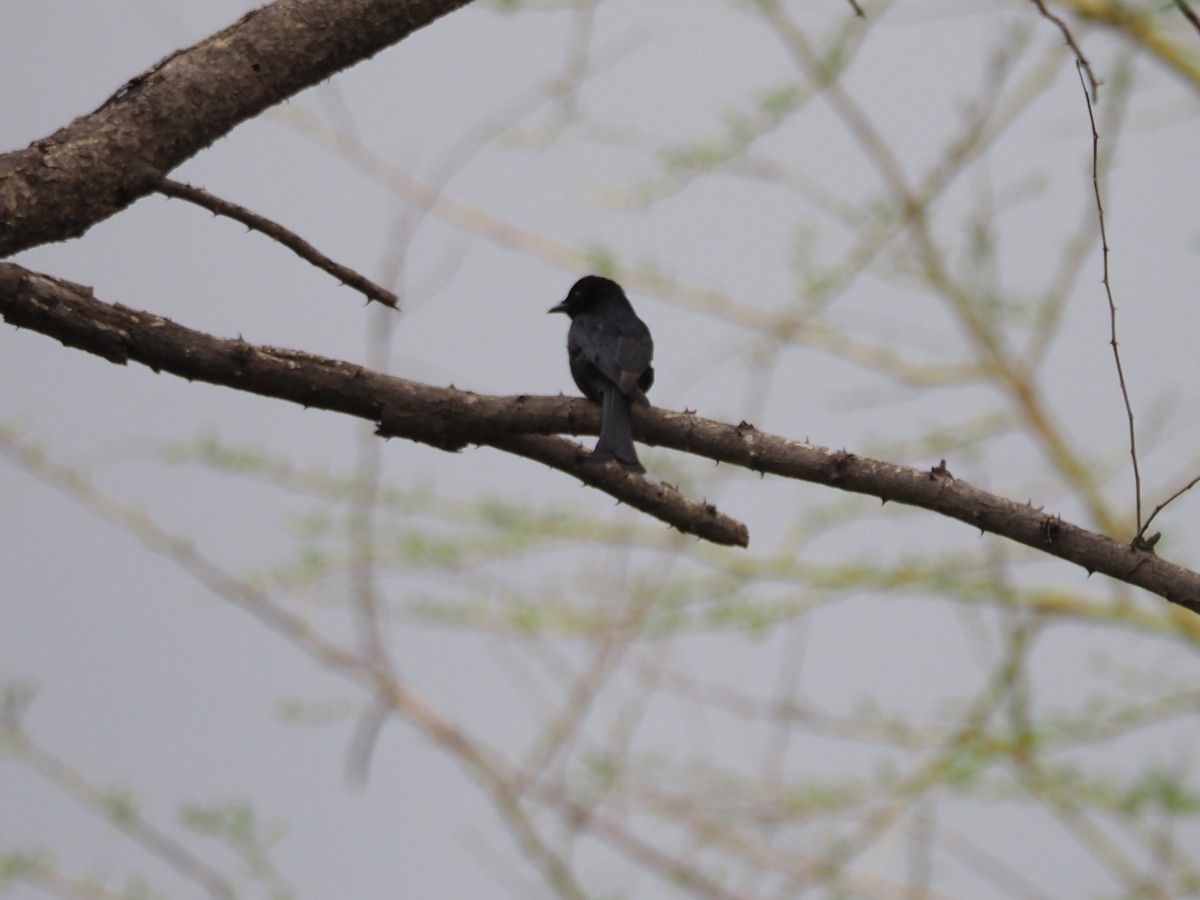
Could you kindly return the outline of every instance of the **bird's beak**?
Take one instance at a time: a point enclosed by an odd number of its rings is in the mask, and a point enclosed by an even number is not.
[[[547,313],[567,313],[566,302],[567,301],[563,301],[550,308]]]

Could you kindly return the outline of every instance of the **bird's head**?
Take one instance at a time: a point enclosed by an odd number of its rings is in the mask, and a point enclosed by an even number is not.
[[[572,318],[576,315],[594,307],[609,298],[623,298],[623,291],[617,283],[601,276],[590,275],[582,278],[575,283],[564,300],[549,309],[548,313],[563,313]]]

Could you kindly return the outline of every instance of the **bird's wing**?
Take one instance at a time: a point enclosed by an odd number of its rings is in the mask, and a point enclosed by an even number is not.
[[[621,373],[620,385],[623,393],[629,394],[636,385],[642,374],[649,368],[653,353],[653,344],[648,331],[643,328],[640,332],[622,334],[617,341],[615,356],[616,364]]]
[[[638,387],[639,381],[650,366],[653,350],[653,343],[648,330],[636,317],[628,318],[601,314],[578,316],[573,320],[568,339],[569,350],[583,359],[627,396],[635,393],[645,395]]]
[[[587,315],[580,315],[573,320],[568,337],[568,348],[572,355],[578,355],[611,382],[617,384],[620,379],[620,370],[617,350],[620,339],[610,323],[599,317]]]

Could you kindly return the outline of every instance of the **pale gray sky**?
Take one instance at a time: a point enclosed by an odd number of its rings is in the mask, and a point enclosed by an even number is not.
[[[352,723],[294,727],[275,715],[282,699],[339,702],[357,694],[248,616],[18,467],[0,459],[0,677],[37,683],[27,730],[102,786],[127,786],[158,821],[170,822],[180,802],[246,797],[287,831],[275,859],[302,896],[360,898],[545,896],[476,786],[407,725],[386,725],[366,791],[347,788],[343,775]],[[603,66],[577,97],[589,120],[538,150],[557,122],[544,106],[452,180],[452,198],[573,248],[600,245],[764,308],[791,303],[790,256],[798,231],[818,219],[799,194],[723,176],[697,183],[650,210],[605,210],[600,200],[656,174],[652,154],[613,143],[621,135],[656,148],[710,133],[754,95],[794,77],[786,54],[739,4],[610,0],[599,5],[591,47]],[[351,127],[374,158],[426,179],[475,122],[562,73],[573,22],[563,11],[506,15],[478,3],[240,128],[173,174],[284,223],[339,261],[378,279],[386,274],[401,202],[314,138],[313,121]],[[363,423],[101,361],[6,325],[0,328],[0,420],[22,423],[53,457],[91,472],[100,488],[142,508],[237,573],[271,570],[297,548],[293,519],[317,505],[272,488],[147,459],[157,445],[207,432],[324,470],[351,472]],[[1144,424],[1167,414],[1158,446],[1146,446],[1143,471],[1155,501],[1200,459],[1195,354],[1200,142],[1196,100],[1171,75],[1144,61],[1106,200],[1127,375]],[[20,254],[18,263],[92,286],[100,299],[150,310],[204,331],[360,361],[376,314],[359,297],[264,238],[185,203],[149,197],[75,241]],[[544,314],[579,274],[432,216],[412,246],[392,357],[395,374],[491,393],[574,393],[563,353],[565,322]],[[657,403],[854,451],[962,421],[996,399],[979,388],[907,393],[819,350],[787,351],[767,391],[746,368],[747,334],[704,313],[634,293],[656,339]],[[94,108],[131,76],[249,9],[231,1],[7,2],[0,37],[0,150],[17,149]],[[884,17],[846,82],[910,173],[925,172],[978,88],[1001,28],[1050,28],[1018,3],[909,3]],[[980,191],[995,190],[998,206],[1021,183],[1041,184],[1042,193],[1003,212],[1003,283],[1033,291],[1056,265],[1063,235],[1088,212],[1088,125],[1073,67],[1065,61],[1053,88],[1014,126],[982,177],[956,181],[936,226],[940,234],[959,230]],[[894,708],[930,713],[980,670],[956,613],[879,594],[827,611],[808,636],[805,665],[832,706],[875,695]],[[511,645],[475,632],[404,624],[391,635],[402,673],[431,701],[500,748],[526,747],[533,732]],[[1097,458],[1120,470],[1112,496],[1129,499],[1124,423],[1108,348],[1108,316],[1094,253],[1067,308],[1065,328],[1043,370],[1060,418]],[[0,851],[52,846],[71,870],[123,879],[141,873],[179,898],[197,894],[19,766],[0,760]],[[452,456],[391,440],[383,450],[387,474],[398,485],[577,505],[619,522],[640,520],[543,467],[472,448]],[[864,275],[830,311],[830,322],[934,357],[963,338],[922,294]],[[764,141],[762,150],[859,203],[880,191],[868,164],[823,101]],[[1074,847],[1043,814],[963,807],[964,820],[1018,850],[1025,876],[1055,897],[1084,896]],[[1080,518],[1040,455],[1018,439],[949,465],[984,486]],[[739,474],[716,483],[714,500],[750,526],[755,550],[770,551],[800,509],[824,492]],[[974,544],[969,528],[916,514],[835,532],[812,549],[842,558]],[[1067,703],[1092,689],[1088,664],[1101,654],[1161,653],[1161,646],[1072,633],[1035,659],[1040,700]],[[680,652],[712,681],[766,683],[786,645],[780,640],[698,639]],[[702,741],[715,756],[738,759],[741,737],[663,716],[650,732],[683,759]],[[587,546],[568,560],[586,573],[658,571],[638,555]],[[1196,498],[1168,518],[1167,555],[1195,566]],[[563,560],[534,556],[501,568],[502,583],[533,589],[562,574]],[[795,765],[831,772],[872,759],[812,741]],[[1200,729],[1191,721],[1160,748],[1163,762],[1195,761]],[[847,21],[848,3],[801,3],[814,35]],[[665,896],[661,881],[614,870],[611,889],[639,897]],[[1036,569],[1064,587],[1088,586],[1082,573],[1052,561]],[[827,227],[815,252],[831,260],[852,236]],[[669,452],[646,450],[650,473],[676,477]],[[976,882],[951,870],[939,886],[967,897]],[[335,629],[344,617],[313,599],[310,615]],[[1099,63],[1113,56],[1102,34],[1083,32]],[[403,599],[445,585],[397,581]],[[1172,673],[1195,672],[1196,659],[1181,652]],[[466,583],[486,592],[487,570]],[[42,895],[18,884],[15,900]]]

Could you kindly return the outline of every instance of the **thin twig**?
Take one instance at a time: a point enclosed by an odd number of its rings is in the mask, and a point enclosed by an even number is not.
[[[1183,487],[1179,489],[1162,503],[1158,504],[1152,513],[1142,525],[1138,532],[1135,543],[1142,543],[1143,536],[1156,516],[1169,505],[1200,482],[1200,476],[1196,476]],[[1146,542],[1152,544],[1157,542],[1157,537]]]
[[[1097,98],[1100,83],[1096,77],[1090,63],[1076,42],[1066,23],[1060,17],[1049,11],[1042,0],[1032,0],[1039,10],[1043,17],[1055,24],[1063,35],[1065,41],[1075,54],[1077,62],[1077,67],[1086,72],[1088,81],[1091,87],[1091,98]]]
[[[848,0],[849,3],[856,15],[861,18],[866,18],[864,10],[856,0]]]
[[[163,177],[155,188],[166,196],[185,200],[220,215],[233,219],[279,242],[301,257],[372,300],[397,309],[400,301],[397,295],[351,269],[331,260],[293,232],[270,220],[241,206],[222,199],[202,189]]]
[[[1136,523],[1137,527],[1135,541],[1140,540],[1143,530],[1141,496],[1141,481],[1136,446],[1134,415],[1119,353],[1117,334],[1117,310],[1111,288],[1109,272],[1109,246],[1107,241],[1106,226],[1098,177],[1098,136],[1092,104],[1084,78],[1085,62],[1080,59],[1076,64],[1087,107],[1092,134],[1092,179],[1097,208],[1102,251],[1103,269],[1103,280],[1110,312],[1110,343],[1128,420],[1130,452],[1135,483]]]
[[[1193,26],[1198,31],[1200,31],[1200,18],[1189,6],[1185,0],[1175,0],[1176,6],[1184,16]]]

